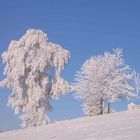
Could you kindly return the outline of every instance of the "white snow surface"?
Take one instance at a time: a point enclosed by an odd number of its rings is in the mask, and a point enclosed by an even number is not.
[[[117,113],[107,114],[100,116],[88,117],[84,117],[71,120],[60,121],[43,126],[36,127],[34,128],[30,128],[8,132],[4,132],[0,134],[0,140],[140,140],[140,110],[136,110],[134,111],[119,112]]]

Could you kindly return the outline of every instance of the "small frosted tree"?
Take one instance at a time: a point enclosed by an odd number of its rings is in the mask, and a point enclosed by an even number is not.
[[[136,76],[136,73],[134,74],[134,71],[130,69],[130,68],[125,62],[123,58],[123,56],[122,49],[115,49],[113,53],[105,52],[104,55],[100,55],[98,56],[92,57],[83,64],[80,71],[78,71],[75,77],[74,90],[76,93],[76,97],[84,100],[84,104],[83,106],[85,114],[90,115],[97,115],[102,114],[108,112],[109,114],[110,110],[110,103],[119,99],[129,99],[132,97],[136,97],[137,95],[135,94],[136,92],[134,85],[135,80],[136,78],[134,80],[134,75]],[[139,79],[137,75],[137,79],[139,82]]]
[[[0,83],[2,87],[11,88],[12,92],[8,99],[8,106],[9,104],[17,115],[18,113],[22,122],[22,127],[30,127],[45,124],[49,122],[46,112],[51,110],[52,108],[49,102],[50,99],[59,99],[59,96],[65,94],[69,91],[70,87],[69,83],[61,78],[61,73],[64,68],[64,66],[68,61],[70,57],[70,53],[59,45],[49,42],[46,34],[40,30],[31,29],[18,41],[11,41],[8,50],[2,54],[3,61],[6,66],[5,67],[4,73],[7,77]]]
[[[99,101],[95,101],[97,102],[85,102],[83,105],[83,109],[85,114],[89,116],[98,115],[101,113],[100,109],[101,105],[100,107],[101,103],[100,105]]]

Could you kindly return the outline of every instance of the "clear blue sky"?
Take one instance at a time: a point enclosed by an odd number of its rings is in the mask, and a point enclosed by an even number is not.
[[[140,29],[140,0],[1,0],[0,3],[0,54],[7,49],[9,44],[11,40],[17,40],[25,33],[27,29],[32,28],[37,28],[41,29],[48,34],[49,40],[59,44],[63,47],[69,50],[71,54],[70,64],[66,66],[66,69],[64,70],[63,77],[71,83],[77,70],[79,70],[84,61],[89,58],[93,55],[101,54],[105,51],[110,51],[114,48],[118,47],[123,48],[124,53],[124,57],[127,63],[138,72],[140,73]],[[83,116],[83,113],[81,107],[82,102],[75,100],[72,94],[61,97],[59,101],[52,101],[54,108],[53,112],[49,113],[50,119],[55,120],[69,119]],[[14,114],[12,110],[6,106],[8,96],[11,91],[4,89],[0,89],[0,130],[4,131],[19,128],[20,122]],[[119,111],[126,109],[126,103],[121,103],[119,104],[114,104],[114,107]],[[0,59],[0,79],[4,78],[3,73],[3,68],[2,59]]]

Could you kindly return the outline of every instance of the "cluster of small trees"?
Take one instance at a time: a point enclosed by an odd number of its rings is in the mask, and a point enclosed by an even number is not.
[[[64,80],[61,75],[62,71],[64,67],[69,61],[70,55],[69,51],[56,44],[49,42],[48,38],[46,34],[40,30],[31,29],[18,41],[11,41],[8,50],[2,54],[3,61],[6,66],[4,72],[6,78],[0,82],[0,86],[10,88],[12,92],[8,99],[8,105],[10,105],[16,114],[19,114],[19,116],[22,121],[22,127],[30,127],[49,123],[49,119],[45,113],[53,108],[52,107],[49,102],[50,99],[59,99],[60,96],[65,94],[71,91],[75,92],[77,98],[83,99],[84,103],[83,107],[85,114],[90,115],[96,115],[111,112],[110,103],[122,99],[127,99],[134,98],[138,97],[138,94],[140,82],[139,74],[130,68],[125,62],[123,58],[123,54],[122,49],[116,49],[111,53],[107,52],[102,55],[92,57],[84,63],[80,70],[77,73],[75,77],[75,83],[71,84]]]
[[[75,80],[75,84],[74,89],[76,92],[77,97],[81,99],[84,99],[84,108],[85,114],[90,115],[96,115],[106,113],[110,113],[110,103],[115,101],[118,100],[128,99],[133,98],[138,96],[139,84],[140,84],[139,75],[126,64],[123,58],[123,54],[122,49],[115,49],[114,51],[113,49],[113,53],[106,52],[102,55],[92,57],[83,64],[80,71],[77,72]]]

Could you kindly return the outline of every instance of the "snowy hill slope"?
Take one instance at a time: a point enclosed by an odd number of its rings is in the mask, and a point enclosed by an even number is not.
[[[39,127],[20,130],[2,133],[0,135],[0,140],[140,140],[140,110],[135,110],[137,111],[124,112],[116,113],[112,114],[93,117],[85,117],[72,120],[60,121],[53,124],[50,124],[46,126],[41,126]]]

